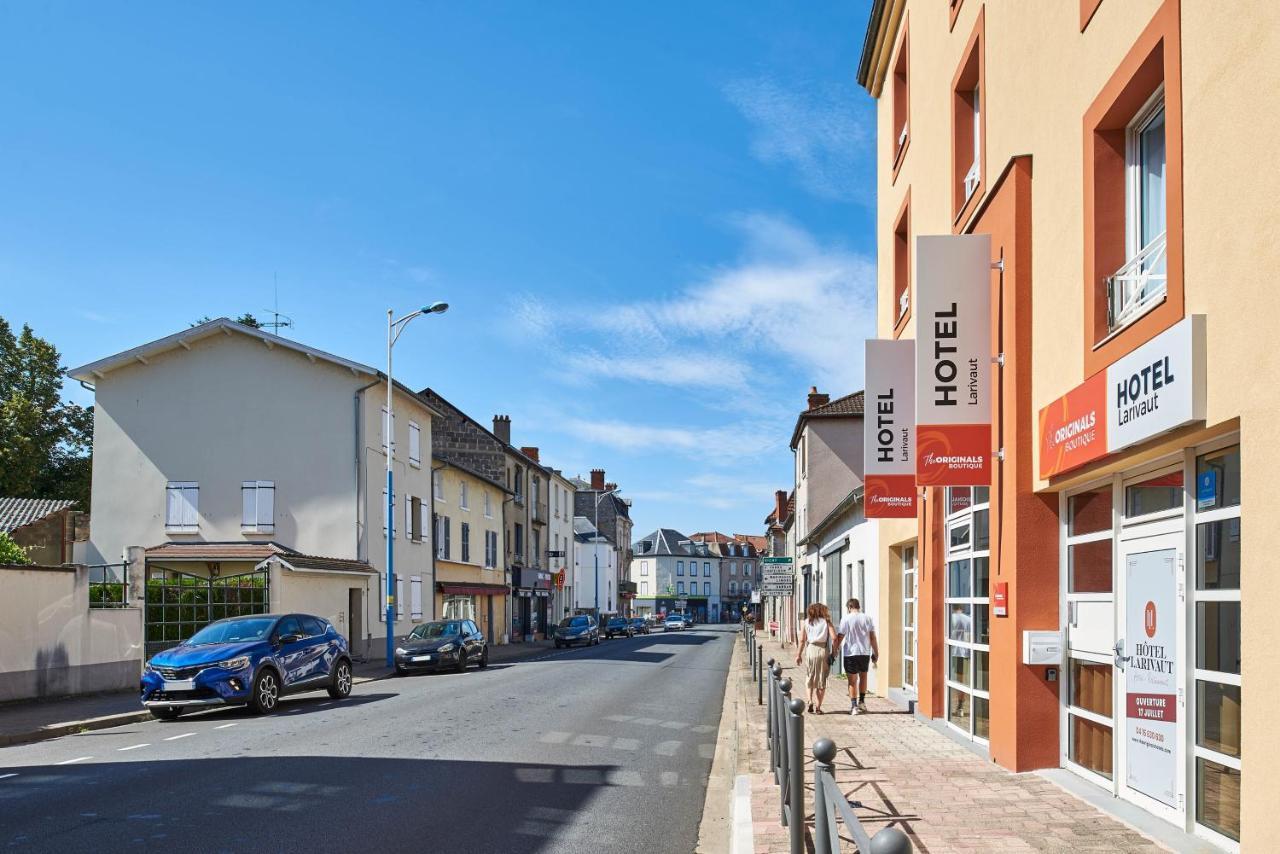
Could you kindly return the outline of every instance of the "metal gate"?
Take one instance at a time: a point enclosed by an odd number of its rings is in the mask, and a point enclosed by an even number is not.
[[[187,639],[210,622],[227,617],[268,613],[270,604],[268,570],[252,571],[234,575],[210,577],[190,574],[167,568],[148,566],[146,571],[145,616],[145,651],[148,658]]]

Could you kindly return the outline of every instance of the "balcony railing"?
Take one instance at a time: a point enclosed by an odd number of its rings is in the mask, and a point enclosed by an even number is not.
[[[1164,299],[1167,291],[1166,248],[1166,233],[1162,232],[1115,273],[1106,279],[1108,302],[1108,331],[1112,332],[1134,321]]]

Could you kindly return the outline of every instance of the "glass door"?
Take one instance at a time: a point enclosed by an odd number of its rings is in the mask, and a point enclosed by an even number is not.
[[[902,624],[903,628],[902,647],[903,652],[902,671],[902,684],[904,688],[914,691],[916,687],[916,620],[917,602],[916,571],[916,551],[914,546],[906,546],[902,553],[902,591],[903,603]]]

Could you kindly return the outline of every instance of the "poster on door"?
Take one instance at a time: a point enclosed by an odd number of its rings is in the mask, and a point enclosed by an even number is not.
[[[1177,735],[1177,685],[1178,661],[1176,627],[1176,552],[1172,549],[1129,555],[1126,562],[1126,605],[1125,678],[1126,708],[1125,746],[1127,763],[1127,786],[1172,808],[1176,805],[1177,774],[1180,753]]]

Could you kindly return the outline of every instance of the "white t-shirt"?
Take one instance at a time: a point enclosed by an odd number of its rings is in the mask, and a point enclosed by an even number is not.
[[[841,622],[837,632],[843,636],[841,647],[842,656],[865,655],[871,655],[873,651],[870,642],[870,634],[875,631],[874,622],[870,616],[861,611],[846,613]]]
[[[806,621],[805,626],[807,639],[809,643],[822,644],[828,641],[826,636],[828,624],[825,620],[819,620],[814,622]]]

